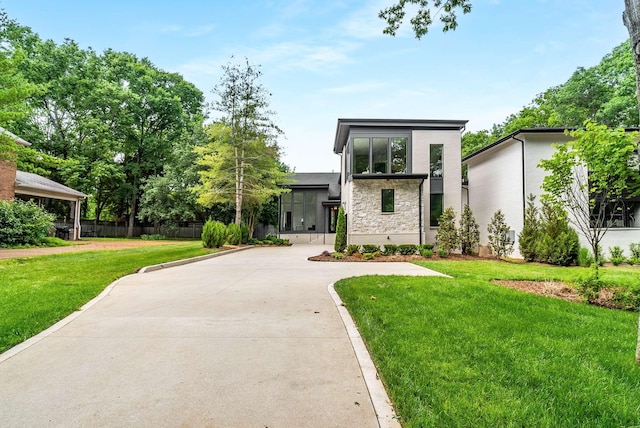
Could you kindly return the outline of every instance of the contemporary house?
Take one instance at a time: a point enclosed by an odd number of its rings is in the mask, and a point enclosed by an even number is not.
[[[517,244],[517,237],[523,226],[526,201],[529,194],[535,195],[538,202],[543,192],[541,188],[546,171],[538,167],[539,161],[551,158],[555,149],[551,144],[567,142],[572,138],[564,133],[564,128],[536,128],[519,130],[461,159],[468,169],[468,182],[464,193],[479,225],[481,235],[480,239],[481,245],[488,242],[487,226],[494,213],[499,209],[504,213],[506,222],[512,228],[510,235],[516,242],[512,256],[520,257]],[[620,212],[611,213],[610,227],[602,243],[604,249],[616,245],[627,248],[630,242],[640,242],[640,198],[630,198],[624,201],[623,208]],[[588,246],[581,236],[582,246]]]
[[[340,173],[295,173],[292,178],[292,183],[287,186],[291,191],[281,194],[279,204],[279,232],[281,237],[289,240],[293,243],[313,243],[334,245],[335,238],[337,215],[340,203]]]
[[[70,205],[69,220],[71,224],[71,228],[61,227],[61,230],[67,231],[69,239],[75,240],[80,239],[81,230],[80,223],[80,205],[82,200],[86,199],[86,195],[80,192],[56,182],[36,174],[16,170],[16,166],[12,162],[0,161],[0,199],[10,200],[15,198],[40,200],[43,199],[53,199],[69,201]],[[28,147],[30,143],[0,127],[0,133],[7,135],[13,139],[15,143]]]

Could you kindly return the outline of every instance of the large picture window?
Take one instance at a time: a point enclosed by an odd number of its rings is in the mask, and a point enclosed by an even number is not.
[[[394,212],[394,189],[382,189],[382,212],[385,213],[390,213]]]
[[[281,195],[281,231],[288,231],[308,232],[316,230],[316,192],[294,191]]]
[[[365,174],[369,173],[382,174],[405,174],[409,173],[408,152],[409,137],[354,137],[352,141],[353,147],[353,166],[352,170],[354,174]]]

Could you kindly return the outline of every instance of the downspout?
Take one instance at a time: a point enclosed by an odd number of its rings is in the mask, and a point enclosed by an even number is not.
[[[423,243],[423,214],[422,216],[423,209],[423,205],[422,201],[423,197],[423,186],[425,179],[423,178],[420,183],[419,188],[419,226],[419,244],[422,245]]]
[[[522,182],[522,205],[523,223],[524,225],[524,219],[526,208],[525,182],[525,141],[514,136],[512,138],[517,141],[521,142],[521,152]]]

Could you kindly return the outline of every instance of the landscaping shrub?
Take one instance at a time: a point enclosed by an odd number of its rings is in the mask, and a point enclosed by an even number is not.
[[[399,254],[404,255],[412,255],[416,254],[417,250],[417,246],[414,244],[403,244],[398,246],[398,250]]]
[[[241,227],[235,223],[232,223],[227,226],[227,243],[231,245],[239,245],[242,239],[242,234]]]
[[[363,244],[362,247],[363,254],[364,253],[373,253],[380,252],[380,246],[378,245]]]
[[[333,258],[339,260],[343,258],[344,257],[343,253],[337,252],[333,252],[331,255]]]
[[[609,247],[610,259],[611,263],[615,266],[617,266],[624,262],[625,262],[624,252],[622,248],[617,245],[613,247]]]
[[[589,267],[593,264],[595,260],[589,249],[582,246],[579,250],[577,260],[577,264],[582,267]]]
[[[602,282],[596,275],[592,275],[581,279],[576,282],[576,291],[584,298],[586,302],[594,302],[599,296],[600,290],[604,287]]]
[[[536,251],[537,243],[540,238],[540,225],[538,209],[535,205],[535,196],[530,194],[527,201],[527,205],[525,211],[523,228],[518,237],[519,250],[525,261],[531,262],[536,260]]]
[[[142,240],[163,240],[167,238],[163,235],[159,234],[143,234],[140,236]]]
[[[337,252],[344,252],[345,248],[347,244],[346,227],[346,218],[343,207],[339,207],[336,229],[336,236],[334,246],[334,250]]]
[[[262,245],[263,243],[263,241],[255,238],[251,238],[250,240],[249,238],[248,244],[253,245]]]
[[[449,254],[446,250],[439,248],[437,251],[438,256],[442,258],[446,258]]]
[[[383,255],[387,256],[391,256],[396,254],[398,250],[398,245],[392,244],[386,244],[385,246],[384,244],[384,249],[382,252]]]
[[[426,249],[431,250],[433,250],[435,246],[436,245],[429,243],[425,243],[427,244],[422,244],[420,245]]]
[[[578,234],[568,225],[567,214],[562,208],[547,201],[542,200],[541,217],[539,221],[540,231],[538,243],[536,247],[536,260],[542,262],[563,266],[567,266],[573,264],[577,259],[578,253],[580,248]]]
[[[496,258],[505,257],[513,252],[513,244],[514,244],[509,235],[510,228],[505,221],[504,215],[499,209],[493,216],[490,223],[487,228],[489,235],[489,245],[493,252]]]
[[[629,263],[633,265],[636,264],[640,264],[640,243],[631,243],[629,247],[630,252],[630,256],[628,260]]]
[[[225,242],[227,237],[227,227],[223,223],[209,219],[203,226],[202,235],[201,235],[204,248],[218,248],[222,246]]]
[[[375,254],[374,253],[370,253],[366,252],[362,254],[362,259],[365,260],[371,260],[375,258]]]
[[[423,257],[427,258],[431,258],[433,255],[433,251],[434,250],[425,248],[422,246],[421,245],[418,249],[419,254]]]
[[[640,288],[631,286],[627,288],[618,287],[613,289],[613,293],[610,302],[617,308],[625,310],[637,311],[640,310]]]
[[[356,244],[350,244],[346,246],[346,250],[344,250],[344,251],[347,256],[351,256],[355,254],[360,252],[360,246]]]
[[[447,207],[439,218],[439,225],[436,237],[436,241],[439,249],[443,249],[449,254],[458,247],[459,241],[459,236],[455,222],[456,213],[452,207]]]
[[[459,238],[459,244],[462,254],[469,255],[476,253],[479,243],[480,236],[479,227],[468,204],[465,204],[460,220],[458,232]]]
[[[249,237],[250,233],[249,229],[247,225],[243,223],[241,226],[241,244],[247,244],[249,241]]]
[[[20,200],[10,201],[0,200],[0,247],[4,247],[26,245],[39,245],[54,226],[53,224],[54,216],[38,206],[32,201],[25,202]]]

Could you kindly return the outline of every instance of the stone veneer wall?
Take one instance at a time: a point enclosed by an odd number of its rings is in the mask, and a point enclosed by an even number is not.
[[[353,180],[351,191],[351,212],[348,218],[348,243],[359,244],[378,244],[391,243],[396,244],[419,243],[419,187],[421,180],[398,180],[374,179],[372,180]],[[381,189],[394,189],[394,213],[382,213],[381,206]]]
[[[13,199],[15,195],[15,191],[16,169],[15,164],[8,162],[4,161],[0,161],[0,199],[5,200],[9,200]]]

